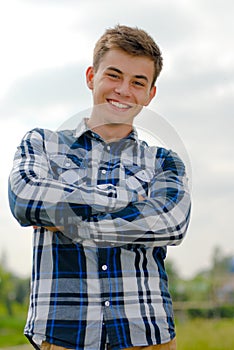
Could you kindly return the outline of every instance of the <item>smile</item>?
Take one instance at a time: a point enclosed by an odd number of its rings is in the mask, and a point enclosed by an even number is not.
[[[109,103],[114,106],[120,109],[128,109],[132,107],[126,104],[121,103],[117,101],[112,100],[108,100]]]

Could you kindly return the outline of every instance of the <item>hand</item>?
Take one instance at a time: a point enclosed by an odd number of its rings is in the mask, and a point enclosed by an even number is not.
[[[52,226],[42,226],[49,231],[54,232],[61,231],[65,228],[62,226],[56,227]],[[33,226],[34,230],[35,229],[39,228],[39,226]]]
[[[142,201],[146,199],[141,195],[138,195],[138,201]]]

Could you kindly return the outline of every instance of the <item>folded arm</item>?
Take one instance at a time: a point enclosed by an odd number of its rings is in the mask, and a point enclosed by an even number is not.
[[[155,159],[155,173],[149,185],[148,195],[138,194],[138,188],[129,188],[126,184],[121,186],[115,186],[109,183],[101,186],[94,186],[88,185],[84,182],[79,185],[71,184],[55,179],[49,163],[45,140],[51,132],[39,129],[35,129],[26,135],[16,153],[13,167],[9,181],[9,199],[12,212],[21,225],[26,226],[34,225],[44,227],[53,231],[60,230],[73,241],[84,241],[109,242],[113,244],[125,244],[134,242],[148,246],[159,246],[180,244],[187,230],[190,214],[190,199],[184,165],[177,155],[172,152],[162,149],[160,156],[157,152]]]
[[[106,241],[120,245],[134,242],[146,246],[154,246],[177,245],[181,243],[186,233],[190,217],[190,210],[191,204],[184,164],[176,154],[169,151],[163,150],[164,155],[160,160],[160,166],[156,166],[156,173],[150,184],[149,195],[144,198],[140,198],[135,202],[129,204],[126,208],[114,213],[98,214],[94,215],[82,222],[79,232],[84,231],[83,237],[93,239],[99,241]],[[156,158],[156,165],[159,160]]]
[[[43,226],[65,226],[71,222],[77,226],[84,219],[102,212],[114,212],[122,209],[127,206],[130,202],[137,200],[138,194],[131,190],[121,187],[116,187],[110,184],[99,186],[94,186],[83,183],[79,186],[54,179],[48,158],[45,139],[53,138],[48,130],[35,129],[27,134],[22,141],[15,155],[13,167],[9,180],[9,200],[12,213],[22,226],[28,226],[32,225]],[[57,146],[53,144],[52,148]]]

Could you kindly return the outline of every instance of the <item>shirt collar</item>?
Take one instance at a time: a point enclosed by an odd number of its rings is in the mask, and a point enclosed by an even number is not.
[[[87,122],[87,118],[83,118],[81,122],[79,122],[75,131],[75,137],[78,138],[83,134],[87,132],[87,131],[91,129],[88,126],[86,120]]]

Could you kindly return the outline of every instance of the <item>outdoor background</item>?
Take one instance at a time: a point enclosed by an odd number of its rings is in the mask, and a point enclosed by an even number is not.
[[[18,303],[12,311],[10,301],[15,300],[16,285],[10,283],[16,280],[22,291],[21,304],[25,302],[25,291],[31,267],[31,229],[20,227],[9,211],[7,195],[7,182],[15,150],[25,132],[34,127],[57,129],[63,122],[75,114],[91,106],[91,94],[85,84],[85,70],[92,62],[92,51],[96,41],[106,29],[119,23],[142,28],[149,32],[159,45],[164,56],[164,67],[157,83],[157,96],[149,107],[168,121],[181,137],[189,154],[192,171],[192,218],[187,236],[181,246],[168,248],[168,263],[174,277],[178,277],[179,285],[174,280],[170,283],[177,302],[189,301],[208,300],[220,304],[227,303],[233,305],[234,299],[233,263],[234,249],[233,214],[234,179],[233,135],[234,125],[234,53],[233,42],[234,24],[233,20],[234,2],[230,0],[117,0],[9,0],[0,2],[0,157],[1,161],[0,184],[0,273],[0,312],[17,313]],[[1,303],[4,287],[8,291],[8,299]],[[196,287],[207,295],[198,296]],[[190,289],[194,295],[184,296]],[[9,276],[8,281],[4,286],[5,275]],[[20,312],[23,324],[25,314]],[[185,307],[178,304],[178,311]],[[219,309],[215,315],[222,315]]]

